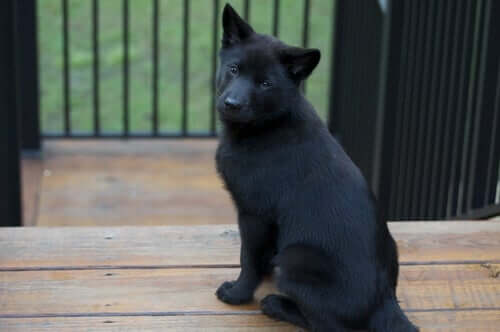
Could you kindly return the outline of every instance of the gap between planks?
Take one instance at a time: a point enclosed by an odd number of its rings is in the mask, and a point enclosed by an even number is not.
[[[101,270],[150,270],[173,269],[209,269],[232,268],[240,268],[240,264],[200,264],[198,265],[100,265],[78,266],[42,266],[20,267],[0,267],[0,272],[17,272],[40,271],[74,271]],[[447,265],[475,265],[496,264],[500,264],[500,260],[467,260],[465,261],[440,261],[418,262],[400,262],[399,266],[424,266]]]
[[[159,317],[182,316],[249,316],[262,315],[261,310],[255,310],[241,311],[235,310],[230,312],[208,311],[179,311],[157,312],[96,312],[74,313],[52,313],[30,314],[0,314],[0,319],[17,319],[40,318],[59,318],[94,317]],[[446,312],[453,312],[458,313],[463,312],[486,311],[500,311],[500,307],[482,308],[476,308],[454,308],[450,309],[446,308],[426,309],[405,309],[405,313],[423,313]]]
[[[201,330],[215,332],[228,331],[235,332],[261,331],[270,332],[291,332],[304,331],[286,323],[272,320],[261,314],[251,314],[249,315],[238,315],[164,316],[145,316],[81,317],[42,317],[10,319],[6,318],[0,318],[0,330],[13,332],[36,331],[62,331],[67,332],[88,331],[90,326],[94,331],[112,331],[135,330],[188,332]],[[441,332],[492,331],[499,331],[495,328],[500,324],[500,310],[472,310],[470,311],[442,311],[437,314],[433,312],[408,312],[409,319],[418,325],[422,332],[437,331]]]

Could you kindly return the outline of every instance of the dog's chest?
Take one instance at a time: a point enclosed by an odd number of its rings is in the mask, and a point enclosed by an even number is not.
[[[233,199],[239,208],[243,208],[247,210],[264,209],[271,207],[275,202],[277,194],[277,190],[276,165],[273,165],[268,152],[254,151],[221,145],[217,150],[216,159],[217,169]]]

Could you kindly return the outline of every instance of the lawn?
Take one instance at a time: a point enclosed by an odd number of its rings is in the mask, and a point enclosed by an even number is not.
[[[43,132],[61,132],[63,128],[63,57],[61,0],[38,0],[41,98],[41,119]],[[213,21],[213,0],[191,0],[189,34],[189,77],[188,100],[188,131],[208,131],[211,111],[211,68]],[[159,48],[160,52],[159,87],[159,122],[161,131],[179,131],[181,125],[183,0],[160,0]],[[122,63],[123,59],[122,30],[122,0],[100,0],[99,5],[100,86],[101,124],[103,131],[114,132],[122,130]],[[89,132],[93,129],[92,74],[92,24],[90,0],[69,0],[69,12],[71,125],[74,132]],[[130,0],[130,129],[134,132],[151,131],[152,105],[152,0]],[[334,0],[311,0],[309,46],[322,50],[322,61],[308,81],[307,96],[322,117],[326,117],[328,102],[329,74],[331,65],[332,17]],[[302,43],[303,0],[281,0],[280,12],[279,37],[286,42],[295,45]],[[250,8],[250,22],[258,32],[272,33],[273,0],[252,0]],[[238,11],[243,12],[243,0],[229,1]]]

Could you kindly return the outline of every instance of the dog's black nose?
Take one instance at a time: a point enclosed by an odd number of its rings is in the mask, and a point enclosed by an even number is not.
[[[242,105],[242,104],[235,99],[230,97],[227,97],[224,101],[225,105],[227,109],[236,110],[237,110],[241,109]]]

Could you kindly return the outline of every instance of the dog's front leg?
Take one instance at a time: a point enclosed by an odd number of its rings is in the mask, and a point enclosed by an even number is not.
[[[253,298],[253,294],[265,275],[270,271],[270,263],[275,242],[271,225],[258,218],[246,215],[240,215],[238,220],[241,239],[241,250],[240,255],[241,271],[237,280],[224,282],[219,288],[216,293],[219,299],[230,304],[240,304],[250,302]]]

